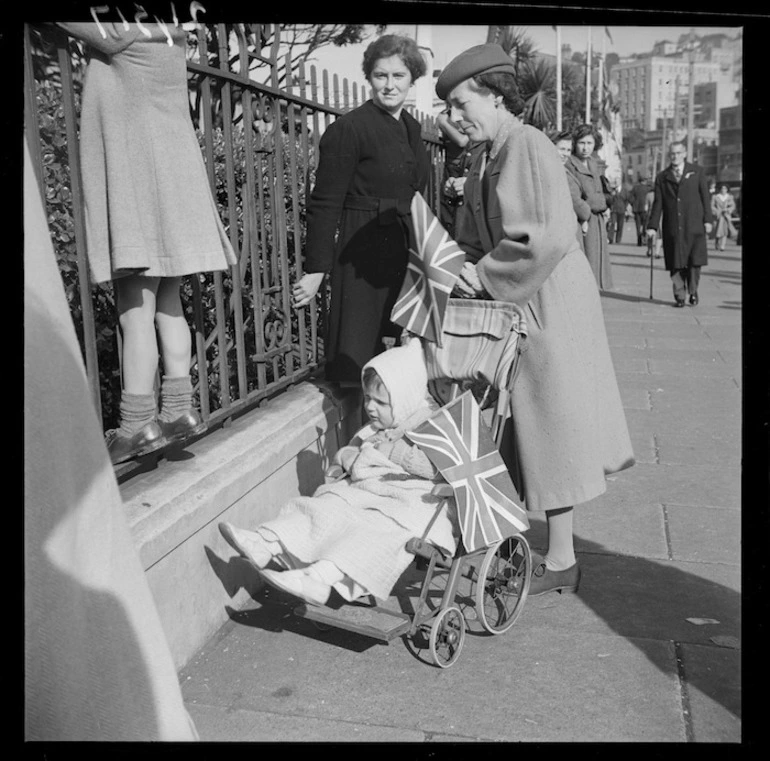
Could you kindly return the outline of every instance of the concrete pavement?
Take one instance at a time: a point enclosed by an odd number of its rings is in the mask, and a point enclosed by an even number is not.
[[[458,662],[445,671],[428,664],[429,657],[398,638],[387,645],[341,630],[322,631],[291,613],[296,601],[265,589],[248,602],[179,673],[185,702],[203,741],[462,742],[466,741],[737,742],[741,740],[740,464],[741,460],[741,249],[729,243],[726,252],[709,251],[709,267],[703,267],[699,306],[675,310],[669,279],[660,260],[654,260],[653,296],[650,300],[650,261],[627,223],[622,244],[611,246],[615,289],[601,296],[609,339],[637,459],[635,467],[610,477],[606,494],[576,509],[576,547],[584,575],[578,595],[551,594],[527,600],[521,617],[508,633],[495,637],[481,633],[473,620]],[[532,548],[544,550],[545,524],[536,518],[528,535]]]

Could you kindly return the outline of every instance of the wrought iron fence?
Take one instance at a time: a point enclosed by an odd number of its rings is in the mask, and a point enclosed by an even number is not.
[[[301,275],[306,206],[318,161],[318,144],[323,130],[338,116],[366,101],[366,88],[323,71],[319,79],[315,68],[279,56],[278,37],[267,24],[221,24],[200,28],[188,44],[188,82],[193,120],[196,126],[212,190],[225,228],[240,261],[226,272],[202,273],[183,279],[183,301],[194,335],[191,372],[202,415],[209,425],[226,420],[288,386],[307,378],[323,364],[323,337],[327,293],[322,290],[314,303],[297,311],[290,306],[291,282]],[[44,197],[54,246],[81,346],[95,405],[106,429],[116,424],[120,388],[120,340],[111,284],[92,285],[87,268],[78,145],[78,116],[85,62],[81,45],[54,28],[25,26],[25,123],[32,157]],[[433,166],[426,196],[436,210],[444,153],[434,119],[417,113]]]

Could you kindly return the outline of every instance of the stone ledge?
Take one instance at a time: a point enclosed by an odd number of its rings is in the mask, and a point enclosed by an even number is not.
[[[159,463],[155,470],[133,477],[121,490],[129,525],[159,613],[175,665],[180,669],[229,619],[231,610],[241,607],[258,588],[259,581],[250,566],[237,556],[218,533],[217,524],[223,519],[242,526],[255,525],[272,517],[286,500],[300,494],[311,494],[323,479],[324,466],[339,446],[349,438],[348,426],[356,416],[351,414],[354,396],[334,391],[335,387],[319,382],[305,382],[233,421],[231,425],[210,434]]]
[[[121,489],[127,516],[144,568],[149,568],[238,500],[296,457],[298,453],[337,427],[345,415],[346,397],[325,383],[308,383],[302,384],[235,420],[231,424],[190,445],[174,460],[161,461],[157,469],[131,480]],[[298,468],[299,487],[310,486],[308,493],[320,482],[318,473],[304,473]]]

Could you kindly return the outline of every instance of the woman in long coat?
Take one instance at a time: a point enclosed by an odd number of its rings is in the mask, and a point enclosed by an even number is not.
[[[606,225],[607,212],[608,207],[601,179],[601,171],[593,154],[600,145],[600,137],[591,125],[580,125],[573,135],[573,155],[566,161],[566,167],[573,175],[579,184],[582,198],[588,205],[591,212],[584,238],[584,249],[599,288],[603,290],[610,290],[613,286]]]
[[[383,336],[398,337],[402,330],[390,322],[389,316],[405,275],[408,255],[406,219],[414,193],[425,189],[429,172],[429,159],[421,138],[421,125],[402,108],[411,83],[425,72],[425,62],[413,40],[399,35],[384,35],[370,45],[364,55],[363,70],[372,88],[372,99],[336,120],[325,132],[320,143],[320,158],[315,185],[308,205],[305,274],[293,287],[294,305],[302,308],[316,294],[325,273],[331,271],[331,304],[326,348],[326,379],[359,387],[362,366],[383,349]]]
[[[736,231],[732,221],[732,216],[736,209],[736,204],[733,196],[729,193],[729,189],[727,185],[723,184],[719,188],[719,192],[714,194],[711,201],[711,208],[716,224],[715,234],[716,242],[716,249],[720,251],[725,251],[725,242],[727,237],[736,237]]]
[[[470,295],[515,303],[525,310],[529,334],[512,393],[512,413],[501,449],[527,510],[547,512],[548,548],[545,558],[535,561],[529,595],[537,595],[556,590],[577,591],[581,573],[575,557],[572,529],[573,506],[601,495],[606,489],[606,475],[629,467],[635,461],[607,341],[599,295],[590,267],[575,238],[575,218],[564,168],[553,145],[541,131],[524,124],[513,114],[521,108],[511,61],[499,45],[483,44],[463,52],[444,69],[436,84],[436,93],[451,105],[452,119],[474,140],[484,140],[489,148],[488,158],[483,152],[475,162],[465,186],[467,214],[462,215],[456,238],[467,254],[459,287]]]
[[[577,219],[576,236],[582,250],[585,250],[584,243],[584,236],[588,229],[588,223],[592,215],[591,209],[588,204],[583,198],[580,184],[575,174],[566,167],[573,150],[573,143],[572,134],[568,131],[563,131],[553,136],[553,142],[565,167],[574,211]]]

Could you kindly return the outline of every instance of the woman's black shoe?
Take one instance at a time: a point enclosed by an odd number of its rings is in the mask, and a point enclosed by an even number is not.
[[[684,299],[677,298],[675,301],[675,307],[680,308],[684,307],[685,303]]]
[[[694,294],[689,297],[689,302],[692,306],[696,306],[699,302],[698,295],[696,294]]]

